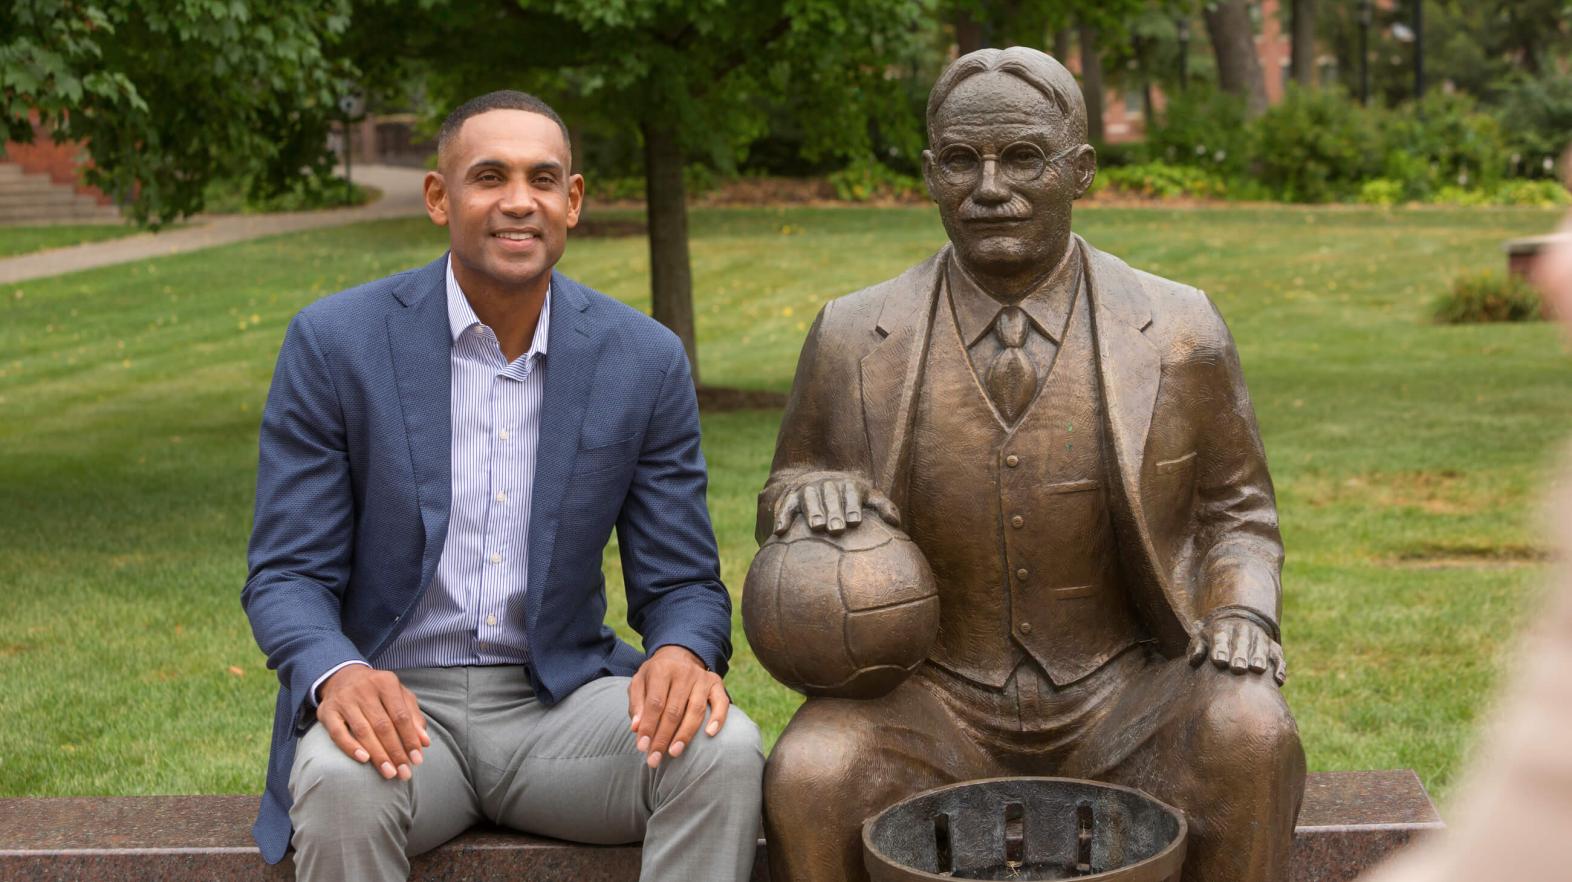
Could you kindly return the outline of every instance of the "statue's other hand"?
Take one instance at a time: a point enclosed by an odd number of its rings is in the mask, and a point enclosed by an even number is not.
[[[1209,658],[1217,668],[1227,670],[1236,675],[1271,673],[1277,684],[1282,686],[1287,676],[1287,668],[1282,647],[1262,625],[1249,616],[1223,613],[1204,622],[1192,639],[1189,648],[1189,659],[1192,666],[1200,666]]]
[[[777,499],[774,508],[774,533],[778,535],[788,531],[794,517],[803,516],[811,530],[836,535],[861,523],[864,509],[870,508],[889,525],[899,527],[900,518],[897,508],[889,498],[861,476],[844,472],[816,472],[806,475]]]

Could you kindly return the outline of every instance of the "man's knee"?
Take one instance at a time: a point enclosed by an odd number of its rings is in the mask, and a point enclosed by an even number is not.
[[[344,754],[317,726],[299,741],[289,785],[292,801],[290,816],[298,837],[303,830],[308,836],[330,835],[327,831],[338,831],[345,835],[354,835],[367,828],[380,828],[407,817],[410,811],[411,796],[408,782],[383,779],[369,763],[363,764]]]
[[[756,724],[738,708],[732,706],[724,726],[713,736],[706,735],[701,731],[696,740],[706,742],[703,748],[704,764],[708,769],[730,776],[740,776],[736,779],[758,781],[764,765],[761,733]]]

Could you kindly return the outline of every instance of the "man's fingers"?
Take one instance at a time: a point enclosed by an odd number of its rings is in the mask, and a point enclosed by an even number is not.
[[[419,744],[418,731],[396,681],[380,683],[376,698],[381,702],[381,713],[377,714],[375,708],[367,708],[367,714],[373,728],[381,739],[391,761],[403,777],[406,768],[414,765],[408,751]]]
[[[397,771],[375,730],[373,725],[358,708],[350,707],[344,713],[344,717],[350,731],[356,739],[369,753],[369,761],[386,780],[397,776]]]
[[[842,498],[846,522],[850,527],[861,523],[862,518],[863,496],[857,482],[850,479],[842,481]]]
[[[811,483],[801,488],[802,506],[810,529],[816,531],[823,530],[826,525],[826,515],[818,486]]]
[[[645,692],[643,672],[642,667],[630,680],[628,694],[628,711],[630,719],[630,730],[637,732],[641,718],[641,712],[644,702]]]
[[[821,500],[824,507],[826,520],[825,525],[827,530],[833,535],[838,535],[845,530],[846,524],[839,482],[832,480],[825,480],[820,487]]]
[[[649,744],[647,763],[652,768],[657,767],[666,753],[686,713],[690,688],[684,688],[686,684],[673,682],[667,699],[659,716],[659,726]]]
[[[869,489],[865,504],[872,506],[882,519],[890,526],[899,527],[901,519],[897,507],[884,493],[876,489]]]
[[[332,740],[344,753],[359,762],[364,763],[369,762],[370,754],[350,732],[342,717],[332,711],[318,714],[318,721],[322,724]]]
[[[797,492],[784,493],[778,498],[775,506],[774,523],[774,531],[777,535],[785,533],[789,529],[792,519],[800,512],[800,498]]]
[[[415,722],[418,739],[416,750],[430,746],[431,742],[428,729],[428,722],[419,707],[418,697],[406,687],[401,688],[406,704]],[[417,765],[423,762],[423,758],[411,754]]]
[[[1230,662],[1230,669],[1235,674],[1244,674],[1248,669],[1250,656],[1254,650],[1254,641],[1258,638],[1259,631],[1256,627],[1248,623],[1237,620],[1231,623],[1232,643],[1233,651]]]
[[[1231,634],[1225,624],[1216,624],[1212,626],[1211,645],[1211,658],[1215,666],[1219,668],[1225,668],[1229,666],[1232,656]]]
[[[717,677],[710,688],[708,696],[708,702],[710,709],[710,718],[705,730],[707,735],[713,737],[719,733],[724,726],[730,707],[729,695],[724,686],[724,682]]]
[[[659,665],[651,665],[649,674],[646,679],[646,691],[640,714],[640,721],[637,729],[638,739],[636,747],[641,752],[648,752],[661,723],[662,716],[669,701],[669,675],[663,672]]]
[[[705,677],[695,680],[690,690],[683,715],[667,752],[673,758],[680,756],[696,735],[703,720],[706,707],[706,695],[708,691]]]

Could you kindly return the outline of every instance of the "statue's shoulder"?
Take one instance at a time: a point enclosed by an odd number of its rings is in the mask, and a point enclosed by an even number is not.
[[[818,323],[820,335],[854,339],[861,335],[873,335],[874,340],[880,339],[896,326],[920,317],[934,286],[948,250],[947,246],[938,252],[895,277],[832,299],[822,309]]]
[[[1101,271],[1099,275],[1105,279],[1122,280],[1116,295],[1125,301],[1124,306],[1131,313],[1150,320],[1152,330],[1160,334],[1168,332],[1191,336],[1226,331],[1215,306],[1203,290],[1192,285],[1163,277],[1131,266],[1120,258],[1088,246],[1091,258]]]

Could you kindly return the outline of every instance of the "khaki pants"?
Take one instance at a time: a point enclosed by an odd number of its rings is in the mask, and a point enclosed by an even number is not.
[[[409,781],[384,780],[374,769],[343,754],[320,725],[310,728],[298,746],[290,781],[297,879],[303,880],[402,880],[409,875],[409,857],[434,848],[483,819],[518,830],[574,841],[601,844],[644,842],[641,880],[746,880],[751,870],[759,827],[762,757],[758,727],[734,706],[722,731],[712,738],[700,733],[680,758],[668,758],[651,771],[635,748],[627,713],[627,677],[607,677],[590,682],[550,709],[537,701],[521,666],[409,669],[397,673],[419,699],[432,742]]]

